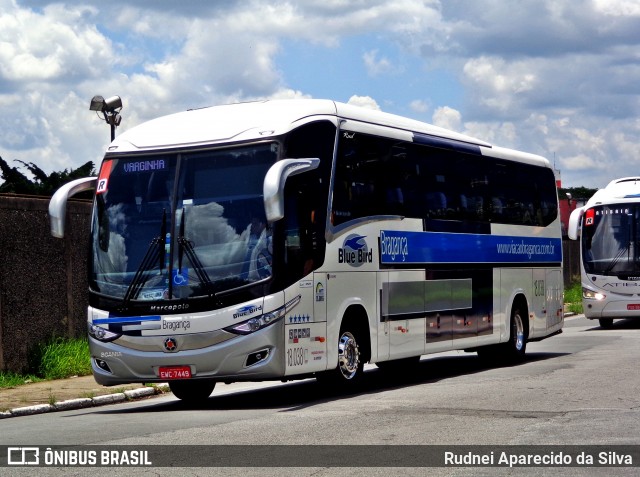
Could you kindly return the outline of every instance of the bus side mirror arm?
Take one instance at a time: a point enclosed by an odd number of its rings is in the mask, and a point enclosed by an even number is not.
[[[51,234],[55,237],[60,238],[64,238],[65,229],[66,207],[68,199],[73,196],[81,192],[95,188],[97,177],[89,177],[74,180],[64,185],[58,189],[52,197],[49,204],[49,210]]]
[[[584,213],[584,207],[576,208],[570,215],[568,226],[567,234],[570,240],[575,240],[578,238],[578,234],[582,217]]]
[[[320,158],[302,158],[300,159],[284,159],[277,162],[268,170],[264,180],[263,187],[264,203],[266,216],[268,223],[276,222],[284,217],[284,187],[288,177],[294,175],[315,169],[320,165]]]

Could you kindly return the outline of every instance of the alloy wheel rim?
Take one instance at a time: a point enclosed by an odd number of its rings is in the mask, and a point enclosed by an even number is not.
[[[359,368],[360,360],[359,348],[354,336],[349,332],[345,332],[341,337],[339,343],[339,349],[338,353],[339,357],[339,368],[342,375],[348,380],[352,379],[356,374]]]
[[[524,328],[522,320],[519,314],[514,314],[514,321],[515,343],[515,348],[519,351],[523,350],[524,342]]]

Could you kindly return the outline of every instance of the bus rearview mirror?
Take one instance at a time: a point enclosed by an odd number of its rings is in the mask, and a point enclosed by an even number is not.
[[[576,208],[570,215],[568,226],[567,234],[570,240],[575,240],[578,238],[578,233],[581,219],[584,212],[584,208]]]
[[[320,165],[320,158],[301,158],[299,159],[284,159],[275,163],[270,168],[265,176],[263,187],[264,203],[267,222],[272,223],[284,217],[284,187],[288,177],[294,175],[315,169]]]
[[[55,237],[59,238],[63,238],[65,233],[65,228],[66,206],[69,198],[81,192],[95,188],[97,177],[88,177],[74,180],[68,183],[59,188],[52,197],[49,204],[49,210],[51,234]]]

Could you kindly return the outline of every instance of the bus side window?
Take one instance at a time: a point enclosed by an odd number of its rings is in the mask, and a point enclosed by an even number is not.
[[[440,192],[427,192],[425,197],[428,216],[433,217],[439,217],[443,216],[447,208],[447,202],[444,193]]]
[[[340,136],[334,182],[335,186],[332,205],[332,224],[336,226],[354,219],[378,215],[404,215],[404,208],[407,203],[399,169],[399,161],[403,161],[404,150],[396,148],[397,141],[379,137],[356,133],[350,133]]]

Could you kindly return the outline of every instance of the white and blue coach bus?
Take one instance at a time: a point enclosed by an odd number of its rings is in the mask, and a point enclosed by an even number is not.
[[[597,191],[587,202],[585,206],[575,209],[570,216],[568,231],[569,239],[580,240],[582,300],[585,317],[589,319],[598,319],[601,327],[606,328],[611,327],[614,319],[640,318],[640,177],[626,177],[613,180],[604,188]]]
[[[558,334],[563,326],[561,234],[554,174],[545,158],[496,146],[414,120],[325,100],[280,100],[228,105],[188,111],[146,122],[120,135],[108,148],[97,178],[80,179],[61,188],[49,203],[53,235],[63,236],[66,198],[82,190],[96,188],[91,233],[88,325],[94,377],[102,385],[167,382],[176,396],[187,401],[209,397],[217,382],[297,378],[314,375],[343,385],[359,381],[366,362],[405,368],[425,354],[460,349],[509,358],[522,357],[528,342]]]

